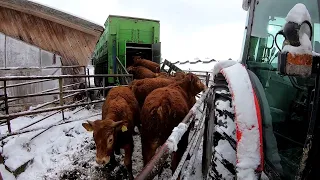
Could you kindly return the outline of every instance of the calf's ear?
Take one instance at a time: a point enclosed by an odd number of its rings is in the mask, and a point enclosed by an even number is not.
[[[89,123],[82,123],[82,125],[86,130],[90,132],[93,131],[93,122],[89,121],[86,121]]]
[[[120,129],[123,133],[124,132],[128,130],[126,124],[125,126],[124,121],[116,121],[118,122],[114,122],[112,125],[112,127],[114,127],[116,131],[120,131]]]
[[[193,74],[189,73],[188,72],[187,76],[190,82],[193,82],[195,78],[194,78]]]

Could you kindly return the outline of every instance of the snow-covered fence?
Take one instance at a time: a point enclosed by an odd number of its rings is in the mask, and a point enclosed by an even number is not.
[[[205,91],[197,101],[197,102],[192,108],[183,120],[178,126],[174,128],[172,133],[164,144],[160,147],[158,149],[156,153],[153,157],[148,163],[142,170],[135,179],[138,180],[149,179],[153,179],[157,175],[164,165],[166,160],[172,152],[177,150],[176,148],[181,138],[191,124],[195,123],[196,115],[200,114],[201,116],[197,122],[198,126],[190,135],[192,138],[188,144],[189,144],[180,162],[171,179],[177,179],[178,175],[181,174],[186,178],[190,176],[190,172],[186,172],[189,170],[190,171],[195,159],[194,159],[200,145],[201,139],[203,136],[205,140],[206,139],[204,131],[204,127],[210,119],[210,115],[212,110],[208,104],[210,104],[212,100],[212,97],[209,92],[212,92],[213,86]],[[187,166],[187,171],[182,172],[183,167]],[[192,156],[191,160],[187,161],[188,156]]]
[[[97,75],[70,75],[48,76],[14,76],[0,77],[0,82],[3,82],[4,86],[3,87],[4,93],[3,98],[5,106],[5,114],[3,115],[0,114],[0,124],[7,123],[8,129],[8,133],[2,137],[6,137],[12,134],[10,124],[10,120],[17,117],[31,115],[53,111],[62,111],[62,120],[65,120],[63,109],[74,108],[80,106],[86,106],[104,101],[103,99],[99,100],[89,101],[89,92],[96,90],[101,90],[105,92],[104,90],[112,88],[112,86],[107,87],[103,86],[103,87],[88,88],[86,83],[84,89],[69,90],[64,90],[68,86],[63,86],[63,80],[70,78],[84,78],[86,79],[92,77],[101,77],[104,79],[110,77],[128,77],[132,78],[131,74],[101,74]],[[58,80],[59,86],[60,87],[49,90],[52,92],[43,92],[23,95],[15,96],[10,96],[7,92],[7,81],[16,81],[18,80],[32,81],[34,82],[38,81],[51,80]],[[9,107],[8,103],[10,100],[26,98],[35,97],[43,97],[49,95],[57,95],[60,97],[53,101],[42,104],[37,107],[24,111],[16,113],[9,113]],[[73,97],[78,94],[82,94],[81,95],[86,97],[87,102],[81,103],[82,99],[76,102],[71,101],[71,104],[66,104],[65,99]],[[48,108],[42,109],[44,107],[54,103],[59,103],[59,106],[55,107]],[[69,94],[65,96],[64,94]]]

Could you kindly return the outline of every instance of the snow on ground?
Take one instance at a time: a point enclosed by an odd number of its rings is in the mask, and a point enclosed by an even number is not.
[[[0,171],[3,179],[6,180],[15,180],[15,179],[14,175],[9,172],[10,171],[6,170],[4,165],[2,164],[0,164]]]
[[[103,167],[98,166],[95,161],[95,145],[92,137],[92,133],[87,132],[82,126],[82,123],[87,120],[95,120],[100,118],[100,115],[95,115],[100,111],[93,109],[89,110],[85,109],[75,113],[80,109],[76,109],[65,113],[65,117],[70,121],[75,122],[53,127],[31,140],[31,138],[43,130],[40,130],[8,138],[2,141],[3,147],[1,153],[5,160],[5,164],[0,164],[0,170],[5,179],[31,180],[46,179],[121,179],[125,179],[127,173],[123,161],[123,154],[116,157],[118,164],[114,165],[110,165]],[[135,177],[143,167],[141,148],[141,144],[139,135],[134,135],[133,172]],[[34,117],[20,117],[12,120],[12,130],[15,131],[24,126],[43,118],[46,115],[38,115]],[[57,123],[62,120],[60,112],[40,123],[25,129],[32,129],[39,128]],[[24,172],[16,177],[7,170],[13,171],[25,163],[28,164]],[[171,170],[167,167],[162,174],[161,179],[168,179],[171,174]],[[2,134],[7,131],[6,126],[2,126],[1,129]],[[94,115],[93,117],[85,118]]]

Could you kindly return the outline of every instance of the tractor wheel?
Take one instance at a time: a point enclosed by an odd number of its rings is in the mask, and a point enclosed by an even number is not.
[[[223,75],[220,73],[215,76],[214,81],[215,85],[217,86],[214,91],[215,97],[213,106],[214,112],[214,118],[213,143],[212,156],[209,169],[209,172],[206,179],[236,179],[236,167],[235,169],[236,161],[236,127],[234,119],[235,118],[231,95],[228,86],[227,82]]]

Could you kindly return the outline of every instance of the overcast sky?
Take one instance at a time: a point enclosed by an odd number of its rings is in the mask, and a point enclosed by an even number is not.
[[[221,60],[230,58],[237,59],[240,57],[246,17],[246,13],[242,8],[242,0],[156,0],[66,0],[31,0],[33,1],[59,9],[91,21],[103,26],[103,25],[109,14],[139,17],[160,20],[160,38],[162,45],[162,57],[174,61],[181,60],[179,61],[192,60],[197,57],[203,59],[207,57]]]

